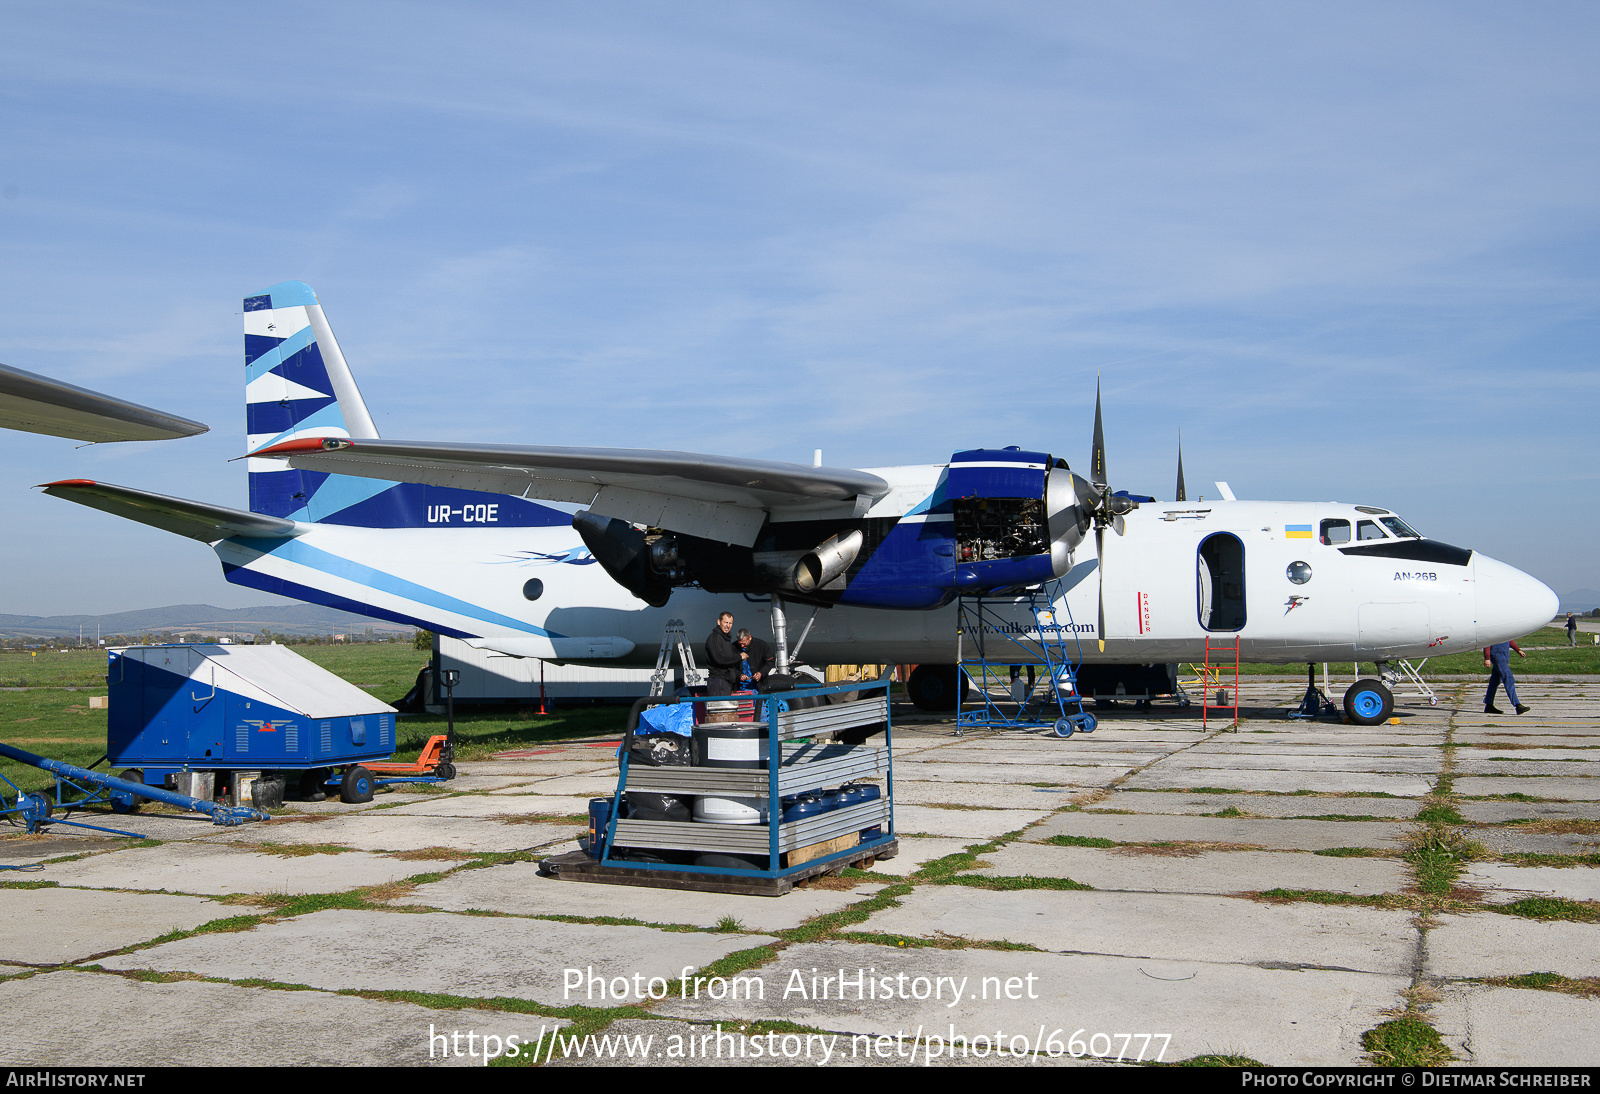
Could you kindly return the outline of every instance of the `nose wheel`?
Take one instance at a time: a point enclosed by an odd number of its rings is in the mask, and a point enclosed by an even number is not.
[[[1382,682],[1372,679],[1360,679],[1345,692],[1343,703],[1345,713],[1351,722],[1361,725],[1377,725],[1386,722],[1392,713],[1394,704],[1392,692]]]

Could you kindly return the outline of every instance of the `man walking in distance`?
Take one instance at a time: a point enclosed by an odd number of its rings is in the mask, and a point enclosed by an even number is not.
[[[740,670],[741,654],[732,636],[734,618],[732,613],[724,611],[720,614],[714,627],[705,644],[705,653],[709,671],[707,694],[721,696],[731,695],[737,684]]]
[[[1578,626],[1576,614],[1568,612],[1566,620],[1566,625],[1569,641],[1569,646],[1574,647],[1577,645],[1576,635],[1577,637]]]
[[[1521,658],[1526,656],[1515,641],[1495,644],[1484,650],[1485,667],[1491,670],[1485,701],[1485,714],[1499,714],[1504,713],[1494,706],[1495,690],[1503,683],[1507,697],[1512,703],[1517,714],[1520,715],[1531,709],[1519,702],[1515,687],[1515,681],[1509,665],[1509,654],[1514,649]]]

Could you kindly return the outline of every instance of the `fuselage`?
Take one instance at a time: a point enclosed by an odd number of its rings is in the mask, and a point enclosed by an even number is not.
[[[1150,663],[1199,660],[1207,645],[1238,643],[1241,658],[1259,662],[1368,661],[1431,656],[1476,648],[1526,634],[1554,616],[1557,597],[1537,579],[1481,554],[1420,538],[1386,509],[1337,503],[1219,501],[1145,504],[1126,516],[1125,534],[1103,533],[1105,559],[1096,558],[1094,536],[1078,544],[1061,584],[1060,618],[1071,626],[1086,661]],[[463,512],[429,508],[427,527],[377,527],[318,522],[285,539],[227,539],[214,545],[232,582],[428,628],[517,655],[618,664],[653,664],[668,620],[682,619],[694,640],[725,610],[758,634],[769,633],[767,598],[679,587],[665,607],[652,607],[629,593],[597,566],[575,530],[565,525],[502,527],[489,507]],[[956,660],[956,592],[944,573],[958,574],[952,518],[941,504],[945,466],[870,468],[893,486],[863,518],[873,531],[873,549],[854,567],[845,600],[818,610],[801,654],[811,663],[942,663]],[[1024,634],[1033,622],[1024,602],[989,601]],[[799,605],[789,611],[793,642],[811,610]],[[1097,634],[1098,600],[1104,595],[1106,635]]]

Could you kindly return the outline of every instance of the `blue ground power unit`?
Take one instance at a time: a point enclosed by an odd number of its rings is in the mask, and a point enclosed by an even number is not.
[[[283,646],[176,644],[125,648],[109,651],[108,758],[113,767],[132,769],[148,784],[172,783],[180,773],[213,772],[220,788],[229,772],[280,773],[289,792],[318,797],[322,784],[338,778],[345,800],[370,800],[372,777],[360,763],[389,757],[395,749],[395,709]]]

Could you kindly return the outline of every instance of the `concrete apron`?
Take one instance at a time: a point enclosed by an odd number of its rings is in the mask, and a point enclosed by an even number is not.
[[[1192,723],[1109,712],[1095,738],[1063,742],[1008,732],[952,738],[947,727],[921,729],[894,773],[909,791],[895,809],[902,833],[918,831],[874,879],[843,879],[777,899],[735,898],[540,880],[530,862],[457,866],[470,854],[526,850],[534,857],[571,847],[577,824],[537,819],[605,784],[606,750],[562,746],[524,761],[478,765],[448,793],[408,796],[420,809],[328,804],[321,818],[224,830],[171,818],[172,844],[133,849],[85,839],[92,857],[5,879],[57,881],[62,888],[0,890],[0,974],[16,1003],[0,1056],[8,1064],[80,1063],[85,1042],[130,1064],[216,1061],[219,1038],[242,1063],[442,1062],[432,1030],[533,1039],[556,1007],[632,1005],[636,977],[687,978],[688,996],[644,1001],[654,1018],[617,1020],[607,1031],[678,1036],[677,1063],[689,1035],[714,1038],[753,1018],[787,1018],[833,1037],[831,1062],[990,1064],[1024,1060],[999,1052],[1063,1052],[1069,1047],[1168,1059],[1233,1052],[1278,1065],[1361,1063],[1360,1034],[1390,1016],[1417,969],[1444,997],[1424,1013],[1463,1063],[1592,1063],[1593,1000],[1482,983],[1481,978],[1551,971],[1572,978],[1600,976],[1600,925],[1472,911],[1438,915],[1424,937],[1408,911],[1245,896],[1269,889],[1389,896],[1408,894],[1414,878],[1399,854],[1412,817],[1437,779],[1449,706],[1430,709],[1401,697],[1402,715],[1428,728],[1406,737],[1329,724],[1252,721],[1241,734],[1203,737]],[[1459,879],[1462,900],[1594,899],[1591,866],[1523,866],[1493,861],[1495,850],[1575,849],[1591,836],[1511,827],[1467,831],[1490,850]],[[1598,820],[1600,776],[1456,776],[1457,806],[1469,821]],[[383,884],[424,873],[447,875],[397,896],[361,890],[396,911],[336,908],[154,943],[161,936],[271,912],[271,906],[209,899],[207,892],[276,895]],[[972,846],[979,854],[940,864],[1021,886],[998,891],[908,872]],[[1582,742],[1578,732],[1522,719],[1486,732]],[[822,1043],[798,1039],[778,1062],[822,1062]],[[772,948],[777,933],[812,924],[837,932]],[[1077,743],[1124,757],[1112,766],[1071,762]],[[1042,843],[1053,835],[1146,845],[1102,848]],[[289,857],[270,845],[354,847],[355,851]],[[1576,696],[1561,708],[1593,725],[1600,703]],[[702,970],[732,954],[742,986]],[[333,993],[415,991],[424,1004]],[[1386,857],[1331,857],[1312,850],[1369,847]],[[843,983],[875,984],[874,998],[840,998]],[[744,1038],[738,1066],[772,1062]],[[0,841],[22,862],[42,840]],[[450,996],[486,1001],[489,1010],[449,1010]],[[209,978],[146,984],[119,973]],[[1491,764],[1496,750],[1458,749],[1455,756]],[[1296,820],[1326,815],[1379,816],[1379,821]],[[426,860],[393,857],[420,848],[444,848]],[[1544,755],[1521,764],[1583,768]],[[816,920],[874,900],[853,918]],[[1079,799],[1098,812],[1051,812]],[[568,1063],[600,1059],[592,1047],[565,1057]],[[1464,799],[1512,793],[1540,801]],[[1542,685],[1541,704],[1565,686]],[[1231,808],[1252,816],[1202,817]]]

